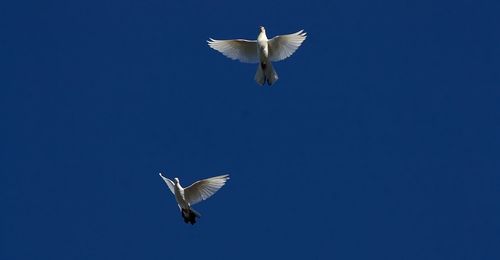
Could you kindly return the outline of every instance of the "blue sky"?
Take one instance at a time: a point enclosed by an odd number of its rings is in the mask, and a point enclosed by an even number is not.
[[[0,109],[2,117],[0,156],[0,259],[233,259],[500,259],[500,226],[500,89],[500,64],[499,3],[494,1],[280,1],[272,2],[108,1],[12,1],[0,3]],[[256,38],[259,24],[266,26],[269,37],[305,29],[309,36],[293,57],[274,65],[281,79],[272,87],[260,87],[252,80],[257,66],[229,60],[206,45],[207,38]],[[160,171],[171,177],[179,177],[184,185],[205,177],[229,173],[232,179],[211,199],[195,207],[203,216],[195,226],[184,224],[173,198],[158,175]]]

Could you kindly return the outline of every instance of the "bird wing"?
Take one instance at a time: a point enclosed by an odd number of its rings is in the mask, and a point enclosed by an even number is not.
[[[238,60],[245,63],[258,63],[259,61],[258,53],[257,48],[257,42],[248,40],[241,39],[229,40],[215,40],[211,38],[207,42],[210,47],[220,52],[227,57],[234,60]]]
[[[307,37],[305,32],[302,30],[298,31],[298,32],[290,34],[277,36],[268,41],[269,53],[269,59],[272,61],[279,61],[285,59],[293,54]]]
[[[167,185],[171,192],[175,195],[175,193],[174,189],[175,185],[172,180],[169,179],[165,177],[160,173],[159,174],[160,176],[164,181]]]
[[[189,186],[185,188],[184,193],[186,201],[191,205],[193,205],[209,198],[221,188],[229,178],[228,174],[214,177],[198,181]]]

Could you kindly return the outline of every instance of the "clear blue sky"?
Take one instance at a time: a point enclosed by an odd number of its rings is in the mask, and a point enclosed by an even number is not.
[[[134,1],[123,0],[85,1],[3,1],[0,5],[0,105],[1,116],[0,173],[0,259],[240,259],[500,259],[500,40],[499,1],[253,1],[199,2],[156,0]],[[310,36],[290,59],[274,64],[281,79],[272,87],[260,87],[252,80],[257,66],[229,60],[206,45],[207,38],[256,38],[259,24],[266,26],[269,37],[305,29]],[[211,199],[195,207],[203,216],[195,226],[184,224],[173,197],[158,175],[160,171],[171,177],[179,177],[185,185],[202,178],[230,172],[231,180]]]

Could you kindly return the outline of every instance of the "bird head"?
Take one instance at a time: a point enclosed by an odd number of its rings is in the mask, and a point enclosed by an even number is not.
[[[265,30],[264,26],[260,26],[259,29],[261,33],[264,32],[265,32]]]
[[[176,184],[179,183],[179,179],[176,177],[175,176],[174,180]]]

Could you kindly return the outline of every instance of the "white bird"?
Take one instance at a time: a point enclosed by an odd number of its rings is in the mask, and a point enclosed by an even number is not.
[[[255,79],[258,84],[262,85],[266,82],[271,85],[278,80],[278,76],[272,66],[272,62],[280,61],[286,59],[294,53],[306,38],[306,33],[301,30],[295,33],[284,35],[280,35],[268,40],[265,28],[260,25],[260,32],[256,41],[240,39],[228,40],[215,40],[211,38],[207,41],[210,47],[220,52],[229,58],[246,63],[260,63],[255,74]]]
[[[193,205],[209,198],[221,188],[229,178],[229,174],[209,178],[201,180],[195,182],[191,185],[185,188],[181,186],[178,178],[174,178],[174,181],[171,180],[165,177],[159,172],[160,177],[164,180],[170,190],[174,195],[178,204],[180,210],[185,223],[189,223],[193,224],[196,223],[196,218],[202,216],[190,206]]]

